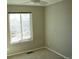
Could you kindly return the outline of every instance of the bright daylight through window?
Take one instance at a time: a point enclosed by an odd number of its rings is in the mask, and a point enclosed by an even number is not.
[[[31,40],[32,38],[32,27],[31,24],[32,26],[31,22],[32,24],[31,13],[9,13],[9,18],[10,32],[10,43],[17,43]]]

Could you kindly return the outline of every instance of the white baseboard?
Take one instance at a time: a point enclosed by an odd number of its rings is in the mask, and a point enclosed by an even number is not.
[[[7,55],[7,56],[11,56],[21,54],[31,51],[34,51],[45,48],[43,47],[39,47],[41,48],[30,49],[32,50],[24,51],[20,52]]]
[[[66,59],[70,59],[70,58],[65,56],[62,54],[61,54],[58,52],[54,50],[47,47],[45,47],[45,48],[54,53]]]

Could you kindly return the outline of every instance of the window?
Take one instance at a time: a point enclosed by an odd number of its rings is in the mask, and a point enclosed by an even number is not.
[[[32,26],[31,13],[9,13],[9,17],[10,31],[10,43],[17,43],[31,40],[32,38],[32,28],[31,24]]]

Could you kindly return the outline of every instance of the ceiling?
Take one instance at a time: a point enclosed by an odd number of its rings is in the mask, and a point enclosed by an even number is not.
[[[33,0],[7,0],[7,4],[10,5],[25,5],[38,6],[46,6],[59,2],[63,0],[39,0],[42,2],[40,3],[36,3],[30,2]]]

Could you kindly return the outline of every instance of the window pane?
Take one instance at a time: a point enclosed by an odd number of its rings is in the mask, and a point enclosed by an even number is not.
[[[22,22],[22,29],[23,39],[27,39],[31,38],[31,27],[30,20],[31,20],[30,16],[31,18],[30,14],[21,14]]]
[[[10,31],[11,35],[10,33],[11,37],[11,43],[15,42],[19,42],[17,41],[21,40],[21,30],[20,25],[21,27],[20,22],[20,14],[9,14],[10,26]]]

